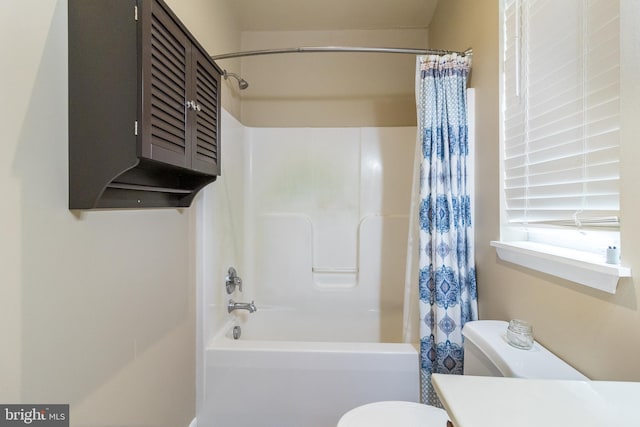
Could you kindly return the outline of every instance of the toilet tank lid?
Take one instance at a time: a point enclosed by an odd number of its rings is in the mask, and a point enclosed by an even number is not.
[[[470,341],[474,345],[496,366],[505,377],[552,379],[575,380],[588,380],[588,378],[535,341],[532,350],[524,350],[513,347],[508,343],[506,333],[509,322],[493,320],[468,321],[464,327],[462,333],[465,339]]]

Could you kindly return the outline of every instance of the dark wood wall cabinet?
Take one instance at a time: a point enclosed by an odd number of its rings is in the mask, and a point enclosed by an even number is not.
[[[69,0],[69,209],[161,207],[186,207],[190,205],[197,192],[220,175],[220,84],[221,70],[162,0]]]

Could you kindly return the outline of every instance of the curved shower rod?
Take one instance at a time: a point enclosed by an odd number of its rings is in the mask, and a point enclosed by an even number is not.
[[[431,49],[401,48],[358,47],[330,46],[323,46],[321,47],[306,47],[284,48],[259,50],[236,52],[210,56],[214,60],[227,59],[240,57],[264,55],[274,54],[297,53],[334,52],[349,52],[372,53],[389,53],[402,54],[425,55],[433,54],[434,55],[458,54],[464,56],[472,54],[472,49],[470,48],[462,52],[445,50]]]

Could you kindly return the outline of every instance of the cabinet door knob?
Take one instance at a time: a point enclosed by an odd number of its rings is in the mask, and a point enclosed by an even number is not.
[[[198,112],[202,111],[202,109],[200,105],[198,104],[196,104],[195,108]]]
[[[185,105],[186,105],[187,110],[194,110],[195,108],[195,102],[190,100],[191,101],[186,101]]]

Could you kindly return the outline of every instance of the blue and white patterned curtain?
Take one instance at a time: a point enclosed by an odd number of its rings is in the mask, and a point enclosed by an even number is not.
[[[420,173],[419,228],[419,249],[420,351],[422,402],[441,407],[430,380],[432,373],[463,374],[462,328],[467,321],[477,319],[477,294],[474,255],[474,238],[469,180],[474,178],[467,175],[469,158],[466,85],[471,63],[470,57],[453,54],[442,56],[422,56],[417,59],[417,100],[419,141],[422,145]]]

